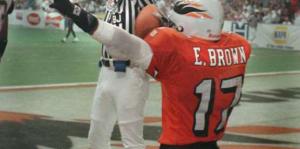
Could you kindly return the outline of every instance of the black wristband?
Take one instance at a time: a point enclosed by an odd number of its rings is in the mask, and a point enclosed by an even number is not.
[[[55,8],[56,9],[62,14],[70,18],[84,31],[90,34],[94,34],[92,33],[97,29],[98,25],[98,19],[94,16],[81,8],[78,4],[73,4],[68,0],[54,0],[54,3],[50,5],[51,8]]]
[[[67,14],[69,13],[65,14],[72,19],[75,23],[76,24],[84,31],[90,34],[94,34],[92,33],[97,29],[98,25],[98,19],[94,16],[81,8],[77,5],[73,5],[73,9],[71,14]]]

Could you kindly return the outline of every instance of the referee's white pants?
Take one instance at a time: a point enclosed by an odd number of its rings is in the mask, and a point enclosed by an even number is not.
[[[111,144],[110,142],[113,129],[117,120],[120,129],[123,145],[125,149],[143,149],[145,148],[143,136],[143,123],[145,102],[148,97],[149,85],[148,77],[143,70],[136,68],[131,68],[127,67],[126,73],[120,72],[115,72],[109,68],[105,67],[102,67],[99,77],[98,83],[95,94],[91,112],[91,123],[88,138],[91,149],[111,149]]]

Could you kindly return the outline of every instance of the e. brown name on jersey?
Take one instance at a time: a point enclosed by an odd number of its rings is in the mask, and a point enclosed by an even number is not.
[[[201,60],[200,55],[200,51],[202,50],[198,47],[192,48],[194,49],[195,59],[195,65],[204,66],[213,66],[211,67],[218,66],[228,66],[240,64],[245,64],[247,61],[244,47],[242,46],[239,47],[222,49],[215,49],[211,48],[207,50],[209,59],[209,64]]]

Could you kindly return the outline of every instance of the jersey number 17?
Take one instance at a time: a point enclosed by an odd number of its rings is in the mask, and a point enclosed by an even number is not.
[[[201,137],[208,136],[208,129],[210,122],[210,117],[212,113],[215,99],[215,93],[216,87],[215,89],[216,84],[214,79],[207,79],[203,80],[196,86],[194,94],[196,95],[199,100],[199,104],[195,112],[194,117],[194,124],[193,131],[195,135]],[[222,131],[223,131],[228,118],[232,110],[238,103],[241,97],[241,90],[243,82],[243,77],[242,75],[231,78],[223,79],[221,82],[220,86],[222,94],[234,93],[234,96],[232,100],[230,105],[222,110],[221,115],[221,117],[216,128],[214,128],[216,134]],[[223,99],[219,99],[217,100],[221,100]]]

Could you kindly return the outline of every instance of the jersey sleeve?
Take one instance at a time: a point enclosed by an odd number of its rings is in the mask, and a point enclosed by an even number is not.
[[[165,79],[175,73],[177,65],[176,66],[177,58],[177,54],[174,45],[174,37],[168,32],[168,28],[166,31],[165,29],[167,28],[160,28],[152,31],[145,39],[145,40],[150,46],[152,50],[153,56],[149,66],[147,70],[147,73],[151,75],[153,77],[158,80],[162,80]]]
[[[98,24],[97,28],[93,34],[91,35],[93,38],[107,47],[107,51],[111,56],[121,60],[130,60],[131,65],[134,67],[139,67],[145,70],[147,69],[151,61],[153,55],[150,46],[142,39],[136,36],[131,34],[124,30],[120,28],[108,23],[101,20],[98,20]]]

